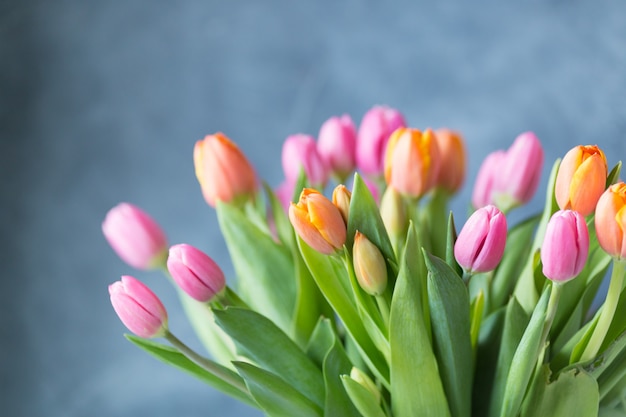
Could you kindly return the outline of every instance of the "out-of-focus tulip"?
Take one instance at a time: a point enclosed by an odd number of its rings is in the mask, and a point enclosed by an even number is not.
[[[285,210],[288,211],[289,205],[292,201],[294,190],[295,185],[286,180],[273,190],[276,196]]]
[[[401,127],[405,127],[406,123],[404,117],[398,110],[384,106],[376,106],[365,113],[358,130],[356,150],[356,160],[357,166],[361,172],[367,175],[379,177],[383,175],[385,152],[389,138],[394,131]]]
[[[253,197],[259,187],[255,171],[246,157],[237,145],[222,133],[217,133],[213,135],[208,135],[202,140],[197,141],[194,148],[194,158],[195,172],[201,187],[204,198],[210,206],[215,207],[218,200],[227,203],[235,203]]]
[[[134,268],[145,270],[156,268],[164,264],[167,253],[167,240],[164,232],[154,219],[138,207],[128,203],[120,203],[108,212],[102,224],[102,230],[105,237],[111,246],[121,259]]]
[[[480,208],[494,203],[493,198],[494,185],[496,177],[501,174],[501,166],[504,162],[506,158],[506,151],[499,150],[489,154],[484,160],[478,172],[476,180],[474,185],[472,197],[472,203],[475,208]]]
[[[435,131],[435,137],[439,151],[440,159],[440,166],[439,173],[435,182],[437,186],[442,188],[452,193],[458,191],[462,185],[464,181],[466,173],[466,152],[464,143],[460,134],[448,129],[439,129]]]
[[[115,282],[109,286],[109,292],[112,305],[119,318],[127,328],[138,336],[144,338],[151,338],[164,336],[167,331],[167,322],[168,318],[165,308],[159,299],[148,287],[138,280],[130,276],[122,276],[120,281]]]
[[[553,214],[548,223],[541,251],[542,270],[545,276],[552,281],[561,282],[569,281],[580,273],[585,265],[587,259],[589,247],[589,236],[587,226],[584,217],[578,212],[570,210],[560,210]]]
[[[506,219],[504,215],[499,209],[492,205],[488,205],[477,210],[472,214],[463,227],[457,238],[454,248],[455,257],[458,263],[469,273],[478,272],[486,272],[495,269],[503,255],[506,242],[507,228]]]
[[[321,253],[329,255],[334,253],[342,248],[346,239],[346,226],[339,210],[334,204],[323,195],[314,189],[305,188],[302,192],[298,204],[291,203],[289,210],[289,218],[297,234],[312,248]]]
[[[350,373],[350,378],[358,383],[368,391],[369,391],[372,396],[375,400],[376,404],[380,403],[381,398],[381,394],[375,383],[371,379],[368,375],[357,368],[353,367]]]
[[[210,300],[224,289],[225,285],[225,279],[224,274],[220,267],[206,254],[193,246],[186,244],[180,244],[170,247],[167,263],[167,267],[173,279],[177,284],[184,291],[191,297],[200,302],[205,302]]]
[[[417,129],[401,128],[393,133],[389,141],[385,157],[385,179],[388,185],[403,194],[416,198],[420,197],[433,188],[439,174],[440,164],[439,150],[433,133],[429,128],[423,133]]]
[[[301,171],[304,170],[306,177],[311,185],[316,188],[323,188],[328,180],[329,175],[328,170],[317,149],[317,144],[312,136],[304,134],[297,134],[287,137],[283,145],[282,152],[282,165],[287,181],[295,184],[298,180]]]
[[[357,231],[355,235],[353,249],[353,263],[356,277],[359,284],[364,291],[371,295],[379,295],[383,293],[387,285],[387,273],[385,261],[378,247],[371,242],[365,235]]]
[[[392,236],[404,236],[408,221],[408,217],[405,204],[403,203],[401,194],[390,186],[385,191],[382,198],[380,206],[380,214],[388,234]]]
[[[348,224],[349,213],[349,209],[351,201],[351,193],[344,184],[340,184],[333,189],[332,200],[333,204],[338,208],[346,225]]]
[[[598,241],[603,250],[613,257],[622,260],[626,259],[626,184],[620,182],[610,186],[601,196],[597,204],[595,212],[595,227]]]
[[[573,148],[565,155],[559,167],[555,187],[555,195],[557,203],[562,210],[570,209],[579,212],[584,216],[592,214],[598,201],[604,191],[608,172],[607,162],[604,152],[596,146],[589,145],[585,146],[580,145]]]
[[[326,167],[342,181],[355,169],[356,161],[356,129],[354,123],[349,115],[343,115],[340,117],[333,117],[329,119],[321,126],[318,137],[317,148],[319,154]]]

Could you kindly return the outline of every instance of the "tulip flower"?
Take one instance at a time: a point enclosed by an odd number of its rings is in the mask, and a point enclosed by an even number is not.
[[[332,200],[333,204],[338,208],[346,225],[348,224],[349,212],[350,205],[351,201],[351,193],[344,184],[340,184],[333,189]]]
[[[595,227],[598,241],[603,250],[613,257],[619,260],[626,260],[626,184],[620,182],[610,186],[601,196],[597,204],[595,212]]]
[[[356,147],[356,129],[353,121],[347,114],[340,117],[333,117],[329,119],[321,126],[318,137],[317,148],[319,154],[322,160],[331,173],[337,176],[341,182],[355,169]]]
[[[385,158],[385,179],[388,185],[401,193],[414,198],[419,198],[433,188],[438,177],[440,166],[439,150],[433,132],[429,129],[423,132],[416,129],[406,128],[400,128],[393,133],[388,143]]]
[[[215,207],[218,201],[229,203],[236,203],[249,199],[255,195],[258,189],[258,183],[255,171],[248,160],[238,146],[222,133],[216,133],[196,142],[193,155],[196,175],[201,187],[204,198],[210,206]]]
[[[163,305],[157,296],[143,283],[131,276],[122,276],[120,281],[115,282],[109,286],[109,292],[112,305],[119,318],[127,328],[138,336],[144,338],[151,338],[164,336],[167,331],[167,313]]]
[[[565,155],[560,165],[556,180],[555,189],[556,201],[561,209],[571,209],[579,212],[585,217],[593,212],[598,201],[604,191],[608,172],[607,162],[604,152],[596,146],[576,146]]]
[[[320,193],[313,189],[306,188],[302,191],[298,204],[291,203],[289,210],[289,218],[297,234],[312,248],[321,253],[329,255],[334,253],[342,248],[346,239],[346,227],[340,211],[333,203]]]
[[[501,167],[506,158],[506,152],[501,150],[490,153],[486,158],[485,158],[478,172],[476,180],[474,185],[472,197],[472,203],[475,208],[480,208],[494,203],[493,198],[494,185],[496,177],[501,173]]]
[[[549,279],[556,282],[566,282],[577,276],[582,270],[587,260],[589,245],[589,235],[584,216],[578,212],[570,210],[560,210],[553,214],[548,223],[541,251],[541,257],[543,274]]]
[[[454,254],[457,261],[468,273],[492,271],[497,266],[503,255],[506,242],[507,226],[506,219],[504,215],[499,209],[492,205],[488,205],[477,210],[472,214],[463,227],[457,238],[454,248]]]
[[[182,289],[191,297],[200,302],[206,302],[210,300],[224,289],[225,285],[225,279],[224,274],[218,265],[206,254],[193,246],[186,244],[180,244],[170,247],[167,263],[167,267],[173,279],[181,289]]]
[[[298,180],[301,171],[304,170],[307,179],[312,186],[316,188],[323,188],[328,180],[328,168],[317,150],[317,145],[313,136],[303,134],[299,134],[288,136],[283,145],[282,155],[283,169],[287,181],[295,184]]]
[[[358,129],[356,151],[356,160],[357,166],[361,172],[367,175],[378,177],[383,174],[385,153],[388,141],[391,135],[396,129],[407,126],[403,116],[398,110],[383,106],[376,106],[369,110],[364,116]]]
[[[355,274],[358,282],[362,289],[367,293],[371,295],[381,295],[384,291],[387,285],[387,275],[386,264],[382,254],[376,245],[375,245],[363,234],[357,231],[355,235],[353,249],[353,262]]]
[[[458,191],[462,185],[464,181],[466,173],[466,152],[463,140],[459,133],[446,129],[438,129],[435,133],[435,137],[440,156],[440,166],[439,173],[435,181],[436,185],[452,193]]]
[[[165,234],[156,221],[140,208],[129,203],[120,203],[108,212],[102,224],[102,230],[105,237],[118,256],[128,264],[135,268],[145,270],[157,268],[164,263],[167,251],[167,242]]]

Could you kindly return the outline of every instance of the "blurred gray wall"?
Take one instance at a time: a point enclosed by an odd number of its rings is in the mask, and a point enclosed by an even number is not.
[[[0,3],[0,216],[2,275],[0,294],[0,406],[5,416],[231,416],[258,415],[199,382],[154,360],[124,340],[124,329],[110,306],[106,287],[122,274],[132,274],[146,281],[163,299],[170,310],[172,330],[197,346],[167,282],[159,275],[133,271],[117,258],[101,236],[100,224],[107,209],[121,201],[130,201],[146,209],[164,226],[172,243],[189,242],[215,257],[227,271],[232,272],[213,212],[203,201],[194,175],[191,156],[194,142],[210,132],[223,131],[239,143],[263,177],[273,186],[281,182],[280,151],[284,137],[297,132],[316,134],[322,122],[331,116],[348,112],[357,122],[371,105],[388,104],[402,110],[413,127],[452,127],[464,133],[470,156],[468,183],[472,183],[482,158],[490,151],[507,147],[518,133],[533,129],[545,144],[546,162],[540,191],[530,206],[517,212],[519,217],[540,209],[551,162],[577,143],[598,143],[605,149],[611,166],[626,156],[626,3],[620,1],[438,2],[416,1],[149,1],[5,0]],[[458,222],[463,221],[471,187],[467,185],[454,203]]]

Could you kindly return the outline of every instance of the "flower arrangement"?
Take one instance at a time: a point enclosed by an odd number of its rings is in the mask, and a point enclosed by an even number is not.
[[[170,331],[165,306],[144,283],[128,275],[108,287],[113,308],[132,334],[125,337],[149,353],[270,416],[364,416],[369,417],[468,416],[617,416],[626,413],[626,295],[623,290],[626,264],[626,184],[619,182],[620,162],[609,172],[605,153],[596,146],[576,146],[554,163],[543,212],[511,226],[506,214],[529,201],[537,189],[544,157],[540,141],[531,131],[518,136],[509,149],[490,153],[481,165],[472,193],[472,212],[458,233],[447,203],[465,180],[466,153],[461,135],[448,129],[422,131],[408,127],[400,111],[376,106],[366,113],[358,129],[349,116],[334,117],[323,123],[318,136],[294,135],[285,140],[282,157],[286,181],[275,191],[260,182],[251,164],[234,142],[219,132],[196,143],[193,155],[196,173],[206,203],[215,208],[237,277],[236,288],[229,287],[221,268],[211,257],[187,243],[169,247],[163,230],[148,214],[126,202],[111,209],[103,223],[103,233],[117,254],[132,267],[145,270],[161,269],[171,281],[206,353],[195,352]],[[609,269],[610,283],[604,304],[596,311],[592,303]],[[337,184],[330,199],[323,194],[331,180]],[[350,190],[344,185],[356,170]]]

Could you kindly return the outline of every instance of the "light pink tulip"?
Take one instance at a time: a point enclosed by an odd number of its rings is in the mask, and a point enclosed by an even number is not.
[[[127,328],[138,336],[144,338],[151,338],[163,336],[167,330],[167,311],[159,299],[148,287],[138,280],[130,276],[122,276],[120,281],[115,282],[109,286],[110,299],[113,307],[120,319]]]
[[[311,186],[315,188],[323,188],[327,182],[329,174],[328,169],[317,150],[317,144],[312,136],[304,134],[296,134],[288,137],[283,144],[282,153],[282,164],[286,179],[291,183],[296,183],[300,174],[301,170],[303,170]]]
[[[552,281],[565,282],[570,280],[578,275],[584,267],[587,259],[589,247],[589,236],[585,218],[578,212],[570,210],[560,210],[553,214],[548,223],[541,251],[541,257],[543,274]]]
[[[494,203],[493,198],[494,185],[497,177],[501,172],[501,165],[505,162],[506,156],[506,151],[499,150],[489,154],[484,160],[480,168],[473,188],[472,201],[473,206],[477,209]]]
[[[169,256],[167,262],[167,267],[172,277],[177,284],[182,289],[191,297],[198,301],[205,302],[210,300],[217,294],[223,290],[225,286],[225,279],[224,274],[220,267],[206,254],[193,246],[186,244],[179,244],[171,247],[169,251]]]
[[[318,137],[317,148],[320,156],[328,169],[335,175],[343,180],[355,169],[356,147],[356,129],[354,123],[348,114],[340,117],[331,117],[321,126]]]
[[[495,269],[503,255],[506,242],[507,228],[506,218],[502,212],[493,205],[488,205],[477,210],[472,214],[463,227],[457,238],[454,248],[455,257],[457,261],[466,271],[471,273],[478,272],[486,272]]]
[[[365,113],[358,130],[356,149],[356,160],[357,166],[361,172],[367,175],[379,177],[383,175],[385,155],[387,144],[392,133],[397,129],[401,127],[406,127],[406,123],[404,117],[398,110],[384,106],[376,106]]]
[[[118,256],[128,264],[135,268],[145,270],[156,268],[164,264],[167,251],[167,240],[163,231],[153,218],[136,206],[129,203],[120,203],[108,212],[102,224],[102,230],[105,237]]]

